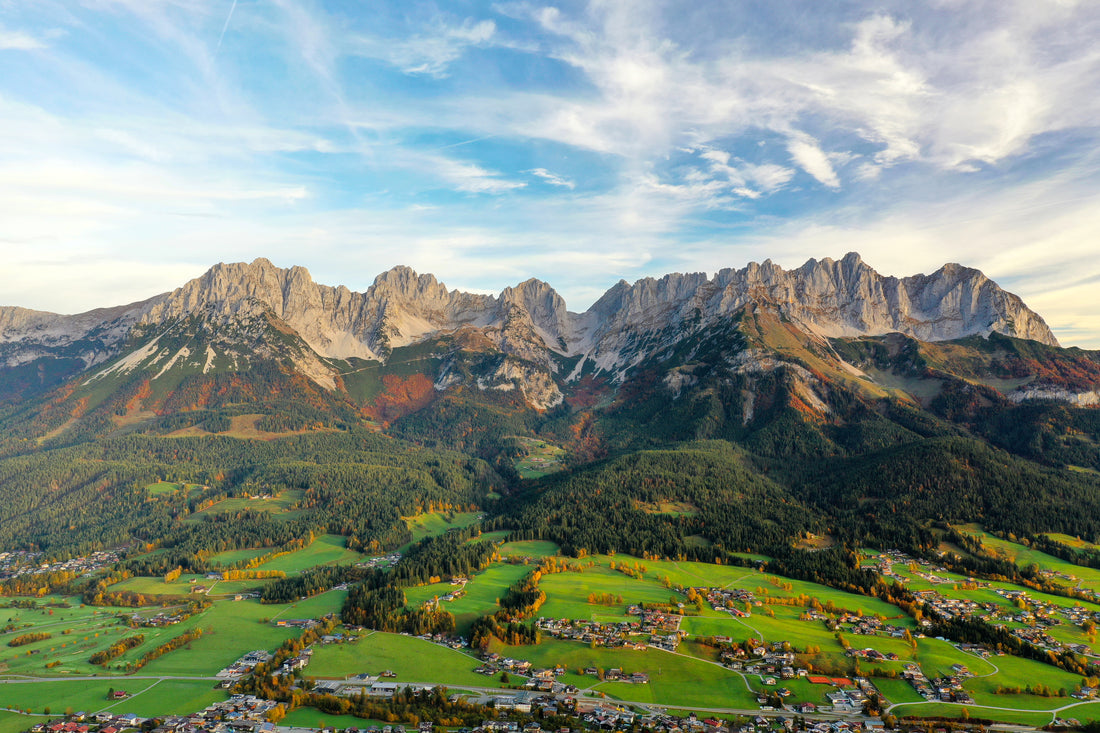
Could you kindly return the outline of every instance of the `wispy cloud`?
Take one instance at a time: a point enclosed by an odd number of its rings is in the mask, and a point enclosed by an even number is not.
[[[575,182],[551,172],[544,168],[534,168],[525,172],[542,179],[547,183],[554,186],[563,187],[571,189],[575,189]]]
[[[433,171],[435,175],[456,190],[471,193],[498,194],[525,187],[525,182],[506,179],[501,173],[486,169],[476,164],[433,155],[425,157],[417,163],[423,163]]]
[[[819,182],[830,188],[839,188],[840,182],[827,155],[819,146],[818,142],[811,137],[803,134],[793,138],[787,143],[787,148],[794,162]]]
[[[109,0],[1,2],[0,50],[14,71],[0,76],[0,239],[20,251],[19,279],[37,282],[39,308],[47,297],[81,298],[79,284],[48,288],[58,268],[35,269],[33,254],[44,246],[146,273],[177,273],[200,262],[268,256],[305,264],[330,282],[366,277],[401,260],[467,286],[494,290],[533,274],[555,282],[578,308],[618,279],[680,269],[711,269],[771,257],[788,264],[856,249],[882,271],[905,274],[955,259],[984,268],[1049,315],[1058,333],[1082,334],[1099,317],[1089,292],[1100,225],[1100,113],[1100,7],[1093,3],[1034,0],[855,4],[703,3],[673,14],[659,1],[469,4],[457,15],[443,4],[328,4],[313,0]],[[0,295],[31,292],[0,271]]]
[[[450,25],[438,21],[428,33],[419,33],[403,39],[381,38],[366,36],[357,37],[350,45],[350,51],[356,54],[380,59],[388,62],[407,74],[416,75],[421,74],[439,78],[448,76],[450,65],[470,48],[488,44],[494,37],[496,26],[492,20],[477,21],[467,19],[458,25]]]
[[[6,29],[3,25],[0,25],[0,51],[5,50],[16,50],[31,51],[46,48],[47,44],[39,38],[29,33],[22,31]]]

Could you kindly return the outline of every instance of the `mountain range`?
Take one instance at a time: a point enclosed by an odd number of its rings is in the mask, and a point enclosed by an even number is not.
[[[82,373],[92,381],[141,371],[155,381],[174,371],[235,370],[260,358],[275,358],[327,390],[336,390],[350,359],[388,363],[396,350],[456,335],[498,358],[473,381],[483,388],[520,389],[532,406],[544,409],[561,403],[566,386],[591,373],[618,383],[640,365],[698,334],[726,325],[748,310],[767,312],[828,353],[830,340],[899,334],[925,343],[997,334],[1059,346],[1044,320],[977,270],[950,263],[931,274],[900,278],[881,276],[853,252],[839,260],[811,260],[795,270],[785,270],[770,261],[715,273],[679,273],[616,284],[583,313],[571,312],[551,285],[532,278],[493,296],[450,290],[432,276],[399,266],[379,275],[365,293],[317,284],[303,267],[279,268],[262,258],[249,263],[220,264],[175,290],[141,302],[69,316],[0,306],[0,362],[7,373],[34,372],[38,379],[18,380],[26,389],[45,388]],[[1062,384],[1030,384],[1012,393],[1017,399],[1036,394],[1088,402],[1090,394],[1067,391]],[[467,380],[446,360],[432,380],[439,389]]]
[[[179,563],[199,569],[209,547],[265,547],[335,531],[357,548],[388,549],[410,541],[404,517],[441,507],[475,507],[520,537],[551,539],[570,553],[584,548],[717,558],[732,548],[784,558],[800,538],[826,533],[845,548],[885,543],[925,554],[936,549],[943,523],[980,521],[1002,532],[1100,533],[1100,353],[1061,347],[1040,316],[977,270],[949,263],[930,275],[886,278],[851,253],[786,270],[769,261],[708,274],[673,274],[616,284],[583,313],[572,312],[549,284],[529,279],[494,296],[459,292],[403,266],[382,273],[364,293],[317,284],[304,268],[281,269],[266,260],[218,265],[176,290],[133,304],[68,315],[0,307],[0,525],[12,540],[0,547],[44,549],[57,554],[128,545],[173,548]],[[211,502],[260,493],[295,497],[285,522],[248,510],[192,524]],[[517,467],[541,440],[561,454],[550,476]],[[165,480],[206,487],[189,493],[151,496],[146,488]],[[670,504],[696,507],[685,515],[655,510]],[[852,559],[832,558],[834,571]]]

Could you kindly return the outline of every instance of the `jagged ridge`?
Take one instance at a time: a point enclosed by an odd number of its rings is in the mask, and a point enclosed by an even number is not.
[[[263,258],[247,263],[220,264],[176,290],[136,304],[66,316],[8,307],[0,308],[0,358],[10,367],[65,350],[90,367],[115,356],[135,331],[148,333],[184,318],[199,318],[215,326],[269,314],[286,324],[320,357],[385,360],[393,349],[461,329],[477,329],[503,354],[553,373],[559,366],[553,355],[580,358],[570,378],[588,369],[621,377],[628,369],[693,332],[722,322],[751,303],[771,309],[813,334],[830,337],[867,336],[898,332],[929,342],[994,332],[1058,345],[1042,318],[976,270],[949,263],[930,275],[883,277],[852,253],[839,260],[812,260],[789,272],[770,261],[721,271],[709,279],[704,273],[674,274],[615,285],[584,313],[569,312],[559,294],[547,283],[531,279],[494,296],[452,291],[433,277],[400,265],[378,276],[365,293],[315,283],[304,267],[280,268]],[[311,378],[330,387],[333,381],[314,367]],[[501,368],[502,379],[518,372],[513,364]]]

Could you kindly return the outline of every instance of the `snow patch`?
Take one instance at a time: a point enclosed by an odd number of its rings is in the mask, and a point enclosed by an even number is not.
[[[205,354],[206,360],[202,368],[202,372],[205,376],[213,367],[216,356],[216,353],[210,345],[207,345]]]
[[[169,360],[153,378],[154,380],[159,378],[164,374],[178,362],[185,359],[191,355],[191,351],[185,346],[182,346]]]
[[[132,352],[119,360],[111,366],[95,374],[82,384],[85,385],[114,373],[127,374],[131,372],[155,354],[158,348],[159,339],[165,334],[161,334],[142,347]]]

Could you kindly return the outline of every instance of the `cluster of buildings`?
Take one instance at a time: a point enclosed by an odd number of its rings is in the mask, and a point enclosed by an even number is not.
[[[547,693],[558,694],[566,693],[574,694],[578,691],[576,687],[559,682],[557,678],[565,673],[565,667],[558,666],[552,669],[541,669],[533,670],[525,686],[530,690]]]
[[[747,617],[751,615],[751,607],[759,607],[763,604],[756,598],[754,593],[744,589],[712,588],[695,588],[696,593],[706,598],[713,610],[727,612],[737,617]]]
[[[867,699],[867,695],[862,688],[854,688],[833,691],[825,694],[831,706],[833,712],[840,713],[857,713],[862,712],[863,706]]]
[[[290,675],[305,668],[311,660],[313,653],[313,649],[308,647],[301,650],[297,656],[285,660],[275,672],[276,675]]]
[[[119,562],[119,555],[114,551],[98,551],[89,555],[58,562],[46,563],[39,562],[42,556],[41,552],[14,551],[16,552],[0,552],[0,581],[27,575],[63,572],[71,572],[84,577]]]
[[[465,637],[448,635],[436,633],[437,634],[423,634],[416,637],[417,638],[456,650],[460,650],[469,647],[469,642]]]
[[[184,609],[180,609],[173,612],[162,611],[153,616],[145,616],[136,613],[130,616],[131,625],[145,627],[162,627],[176,624],[186,619],[191,615],[189,611]]]
[[[251,672],[253,668],[259,664],[268,662],[273,656],[263,649],[249,652],[230,665],[218,672],[215,676],[220,679],[231,680],[239,679]]]
[[[957,617],[964,618],[976,615],[986,616],[998,612],[999,606],[993,602],[979,603],[970,599],[950,598],[932,590],[914,591],[913,594],[917,599],[931,607],[933,611],[945,620],[950,620]]]
[[[370,569],[372,568],[391,567],[399,563],[402,557],[401,553],[395,552],[386,555],[370,557],[356,564],[356,567],[366,568]]]
[[[314,692],[347,697],[356,697],[362,695],[385,699],[392,698],[398,690],[409,688],[417,692],[429,691],[436,688],[432,685],[383,681],[384,674],[380,676],[365,674],[359,674],[343,680],[321,680],[316,682],[313,688]]]
[[[1100,621],[1100,614],[1088,610],[1080,606],[1063,606],[1034,599],[1024,590],[998,589],[993,592],[1015,605],[1008,609],[996,603],[946,597],[933,590],[917,591],[913,594],[946,620],[976,616],[988,619],[997,619],[996,628],[1003,629],[1020,640],[1044,650],[1058,652],[1071,651],[1078,654],[1089,655],[1094,654],[1088,645],[1064,643],[1053,637],[1046,629],[1063,624],[1063,619],[1077,625]]]
[[[953,675],[930,680],[924,674],[917,664],[907,664],[903,672],[903,678],[908,680],[918,694],[928,701],[950,702],[964,704],[972,704],[973,700],[968,692],[962,686],[963,680],[972,676],[965,665],[957,664],[952,666]]]
[[[639,621],[604,623],[583,619],[549,619],[540,617],[536,623],[538,629],[545,635],[560,639],[571,640],[613,648],[623,647],[642,650],[647,646],[645,642],[632,638],[645,634]],[[663,632],[660,636],[664,639],[668,636]]]
[[[885,653],[869,648],[861,649],[849,648],[846,653],[849,657],[866,659],[873,662],[896,661],[900,658],[896,653],[891,652]]]
[[[876,616],[861,616],[854,614],[845,614],[838,619],[838,624],[847,624],[851,626],[850,633],[857,635],[884,635],[893,638],[905,638],[906,627],[887,624]]]
[[[529,661],[504,657],[494,652],[481,654],[482,664],[474,670],[476,673],[492,676],[502,672],[512,673],[527,676],[530,672],[533,664]]]
[[[781,679],[792,679],[805,676],[808,670],[794,667],[795,655],[784,642],[774,642],[770,644],[763,644],[754,647],[750,653],[738,646],[721,652],[720,659],[730,669],[760,676],[765,680],[777,676]],[[716,641],[726,640],[728,637],[717,637]]]
[[[228,700],[210,705],[201,711],[184,716],[172,716],[162,719],[159,725],[152,729],[152,733],[276,733],[275,724],[266,721],[267,715],[278,703],[246,695],[235,695]],[[32,733],[116,733],[141,726],[147,720],[132,714],[116,714],[109,712],[102,712],[92,715],[82,712],[76,712],[63,719],[37,724],[30,728]]]

